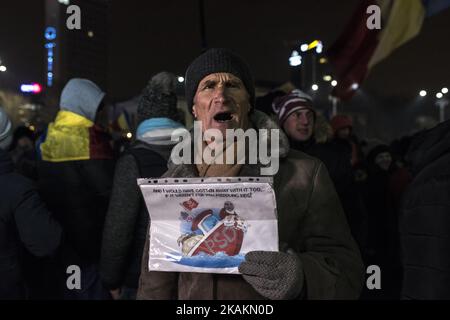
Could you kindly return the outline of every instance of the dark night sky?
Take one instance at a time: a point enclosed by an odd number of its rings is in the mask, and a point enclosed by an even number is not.
[[[240,1],[236,0],[226,1],[211,1],[205,0],[205,18],[207,43],[209,47],[225,47],[232,48],[246,59],[254,73],[255,79],[281,82],[289,78],[288,58],[291,50],[287,43],[308,41],[318,38],[329,44],[336,36],[336,31],[329,29],[342,28],[350,15],[356,1],[347,1],[343,7],[334,1]],[[110,63],[110,73],[129,75],[134,86],[141,87],[152,73],[164,68],[182,74],[189,63],[201,51],[201,44],[198,5],[197,1],[153,1],[145,4],[141,1],[113,1],[113,20],[117,21],[123,16],[123,24],[113,24]],[[112,77],[111,87],[114,91],[121,92],[120,79]],[[136,70],[148,70],[148,74]]]
[[[322,39],[326,47],[332,44],[349,19],[358,0],[337,1],[333,0],[287,0],[283,1],[263,0],[256,1],[244,0],[233,0],[221,1],[205,0],[206,37],[209,47],[230,47],[243,56],[249,63],[257,80],[281,82],[289,78],[289,69],[287,60],[291,50],[288,44],[296,41],[303,42],[317,38]],[[108,64],[108,92],[113,99],[127,98],[139,93],[151,75],[163,69],[182,75],[188,64],[201,51],[198,5],[196,0],[177,1],[173,0],[112,0]],[[450,69],[450,9],[426,20],[420,35],[398,50],[374,69],[362,88],[380,95],[414,96],[422,87],[434,92],[445,85],[450,86],[448,74]],[[44,69],[44,52],[42,38],[44,19],[42,0],[22,1],[0,1],[0,56],[8,67],[8,73],[0,75],[0,86],[5,79],[1,78],[7,76],[22,82],[43,81]]]
[[[0,57],[8,69],[6,73],[0,75],[0,86],[7,84],[27,83],[35,81],[42,83],[45,71],[45,53],[43,45],[43,32],[45,20],[45,12],[42,0],[32,1],[12,1],[0,1]]]

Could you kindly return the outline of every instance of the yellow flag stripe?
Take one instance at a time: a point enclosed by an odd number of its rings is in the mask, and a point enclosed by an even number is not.
[[[379,43],[369,63],[368,67],[369,69],[388,56],[396,49],[417,35],[420,31],[425,15],[425,9],[421,0],[396,0],[392,2],[392,8],[385,26],[380,33]]]
[[[60,111],[57,116],[54,123],[50,123],[49,125],[45,142],[40,145],[40,147],[43,161],[56,162],[86,160],[90,159],[89,128],[93,125],[92,121],[74,113],[66,111]]]

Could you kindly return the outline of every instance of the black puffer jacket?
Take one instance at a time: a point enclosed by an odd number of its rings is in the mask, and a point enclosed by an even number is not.
[[[403,273],[402,297],[406,299],[450,299],[450,121],[446,121],[433,129],[421,133],[414,137],[406,159],[411,162],[414,180],[405,194],[400,225]]]
[[[7,299],[19,299],[24,298],[24,291],[23,276],[20,258],[20,250],[24,247],[32,254],[39,257],[47,256],[54,253],[60,244],[62,232],[60,225],[53,219],[35,190],[30,180],[13,172],[13,164],[7,153],[0,149],[0,300]]]

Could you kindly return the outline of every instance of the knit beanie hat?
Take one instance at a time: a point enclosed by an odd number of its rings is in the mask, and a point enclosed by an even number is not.
[[[178,116],[177,106],[176,83],[176,79],[174,75],[168,72],[161,72],[152,77],[152,78],[144,89],[138,105],[137,113],[138,117],[138,123],[151,118],[170,118],[168,119],[176,120]]]
[[[239,56],[227,49],[219,48],[214,48],[208,50],[193,61],[187,69],[185,77],[185,92],[188,109],[192,112],[193,100],[200,82],[203,78],[211,74],[218,73],[230,73],[239,78],[243,83],[250,97],[249,103],[253,108],[255,104],[255,90],[251,73],[249,68],[245,61]]]
[[[0,109],[0,149],[7,150],[9,147],[12,141],[12,125],[10,120],[8,116],[1,106]]]
[[[375,158],[381,153],[386,153],[384,152],[391,153],[391,150],[389,146],[382,144],[380,144],[371,149],[367,156],[367,161],[368,163],[373,165],[375,162]]]
[[[315,118],[316,114],[312,104],[312,98],[301,90],[295,89],[286,95],[279,97],[275,99],[272,105],[273,111],[277,114],[280,126],[282,126],[289,116],[297,110],[306,109],[313,111]]]

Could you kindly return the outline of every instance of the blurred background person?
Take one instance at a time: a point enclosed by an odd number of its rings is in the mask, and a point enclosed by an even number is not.
[[[73,78],[68,82],[61,93],[60,108],[55,120],[49,124],[48,128],[39,141],[40,160],[38,165],[39,183],[39,189],[49,208],[61,223],[66,234],[67,245],[63,249],[61,272],[63,276],[61,283],[65,299],[109,299],[109,292],[102,286],[98,272],[102,230],[111,190],[114,164],[109,136],[101,125],[105,123],[104,94],[96,84],[86,79]],[[66,285],[66,268],[71,265],[76,265],[80,267],[82,274],[81,289],[67,290]]]
[[[328,141],[329,131],[329,126],[324,118],[318,115],[313,106],[312,98],[300,90],[296,89],[285,95],[274,99],[273,107],[277,114],[280,126],[289,138],[290,147],[297,150],[319,159],[324,162],[339,196],[353,236],[363,252],[366,245],[367,231],[367,219],[361,195],[356,188],[352,169],[348,154],[340,146]],[[318,143],[317,136],[321,138],[321,143]]]
[[[53,218],[38,194],[32,182],[28,179],[15,172],[13,162],[6,151],[9,147],[13,140],[12,127],[11,122],[1,106],[0,108],[0,300],[13,300],[24,299],[29,297],[23,269],[27,267],[22,258],[22,252],[25,248],[30,254],[39,257],[50,256],[56,252],[62,241],[62,228]],[[37,272],[35,276],[41,276]]]
[[[335,115],[330,121],[334,136],[333,141],[340,146],[346,150],[350,157],[351,164],[354,168],[358,166],[363,160],[363,154],[359,146],[358,140],[356,136],[353,132],[353,122],[350,116],[344,115]]]
[[[114,299],[135,299],[138,286],[143,251],[148,228],[149,214],[136,180],[140,178],[157,178],[167,171],[167,163],[172,149],[177,142],[171,141],[171,134],[176,129],[185,127],[177,121],[180,114],[177,109],[176,82],[175,76],[167,72],[161,72],[153,77],[143,91],[143,94],[138,106],[138,126],[136,135],[137,139],[118,161],[115,171],[112,194],[106,218],[103,234],[101,262],[101,274],[104,284],[110,291]]]
[[[398,228],[399,208],[403,194],[410,181],[410,175],[406,169],[397,167],[393,159],[391,149],[386,145],[378,145],[369,152],[367,159],[368,169],[367,167],[368,177],[366,182],[365,199],[369,217],[369,263],[380,266],[383,274],[382,290],[373,290],[374,298],[391,299],[399,299],[400,295],[401,277],[400,254]]]

